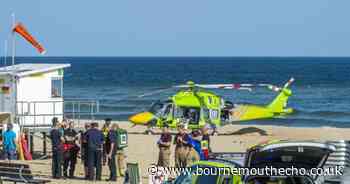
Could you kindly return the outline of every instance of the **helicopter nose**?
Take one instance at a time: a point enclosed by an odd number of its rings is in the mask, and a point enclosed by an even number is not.
[[[141,112],[143,113],[139,113],[134,115],[129,118],[129,121],[135,124],[145,125],[146,124],[153,119],[153,114],[149,112]]]

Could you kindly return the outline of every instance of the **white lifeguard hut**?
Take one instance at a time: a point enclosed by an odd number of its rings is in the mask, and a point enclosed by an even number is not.
[[[63,83],[64,69],[70,67],[70,64],[30,64],[19,64],[0,68],[0,117],[8,117],[8,121],[19,124],[21,127],[36,128],[48,128],[52,126],[52,120],[55,116],[60,120],[62,120],[64,113],[63,88]]]

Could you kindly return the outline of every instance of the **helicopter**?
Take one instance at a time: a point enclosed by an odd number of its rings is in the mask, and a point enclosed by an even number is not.
[[[166,125],[170,128],[175,128],[180,124],[184,124],[188,128],[192,130],[201,128],[208,124],[217,127],[225,124],[239,122],[254,120],[276,118],[285,116],[289,114],[293,113],[293,108],[287,107],[288,98],[292,95],[292,91],[289,87],[294,82],[294,78],[291,78],[282,88],[271,84],[197,84],[191,81],[184,85],[179,85],[145,94],[138,96],[141,97],[152,95],[163,92],[167,90],[175,88],[180,89],[177,93],[166,100],[153,103],[148,111],[138,113],[129,117],[129,120],[134,126],[139,125],[147,126],[149,131],[154,127],[163,127]],[[264,87],[269,89],[278,93],[271,103],[266,105],[244,104],[235,104],[225,99],[211,91],[208,89],[231,89],[252,91],[252,89],[257,87]]]

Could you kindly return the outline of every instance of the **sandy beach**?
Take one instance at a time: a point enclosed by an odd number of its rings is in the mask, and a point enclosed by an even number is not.
[[[336,128],[328,127],[306,128],[275,126],[249,125],[227,125],[219,128],[219,136],[212,136],[212,143],[211,145],[214,152],[244,152],[248,147],[267,140],[314,140],[318,141],[333,140],[339,140],[350,139],[350,128]],[[127,158],[127,162],[139,163],[142,176],[143,183],[147,183],[148,179],[147,168],[152,164],[157,162],[158,154],[158,150],[156,144],[159,135],[147,135],[141,134],[146,130],[145,127],[131,127],[131,124],[127,122],[116,122],[123,128],[129,131],[129,145],[126,150]],[[29,163],[34,174],[38,175],[45,178],[50,178],[51,174],[51,159],[43,159],[45,160],[24,161],[25,163]],[[70,180],[52,180],[52,183],[69,183],[73,184],[78,183],[88,183],[90,182],[79,179]],[[77,165],[76,176],[81,179],[83,175],[83,167],[80,159]],[[42,151],[42,141],[38,138],[35,139],[35,151]],[[108,179],[108,169],[105,165],[103,168],[103,179]],[[121,183],[125,179],[119,177],[117,183]],[[174,164],[174,160],[172,158],[172,164]],[[101,181],[100,183],[109,183]]]

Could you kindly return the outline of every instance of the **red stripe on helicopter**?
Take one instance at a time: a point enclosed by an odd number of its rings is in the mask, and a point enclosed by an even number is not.
[[[239,84],[232,84],[232,88],[235,89],[240,89],[241,87],[241,85]]]

